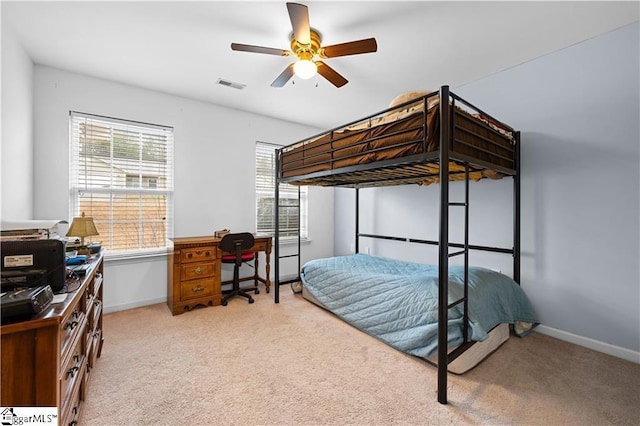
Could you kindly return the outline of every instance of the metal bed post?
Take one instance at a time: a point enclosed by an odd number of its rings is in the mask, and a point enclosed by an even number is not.
[[[274,205],[274,212],[275,217],[274,219],[275,227],[274,238],[275,238],[274,245],[274,254],[275,260],[274,275],[274,299],[275,303],[279,303],[279,294],[280,280],[279,269],[280,257],[279,218],[279,187],[280,183],[279,181],[280,169],[279,165],[280,163],[281,149],[279,148],[275,150],[276,162],[275,166]]]
[[[464,248],[464,272],[463,319],[463,341],[465,345],[468,341],[468,335],[469,323],[468,312],[469,290],[469,163],[465,163],[465,199],[464,203],[465,211],[465,220],[464,218],[465,225]]]
[[[514,223],[513,227],[514,231],[514,240],[513,255],[514,267],[513,271],[514,281],[521,285],[520,277],[521,259],[521,198],[520,154],[521,150],[520,143],[520,131],[515,131],[515,174],[513,179],[514,185],[513,195],[514,219]]]
[[[448,247],[449,239],[449,171],[448,167],[449,159],[450,125],[449,97],[449,86],[442,86],[440,92],[440,103],[439,103],[441,123],[439,163],[440,199],[439,246],[438,278],[439,286],[438,309],[438,360],[437,364],[438,374],[438,403],[447,404],[447,352],[448,330]]]
[[[298,238],[297,245],[297,278],[300,279],[301,265],[301,188],[298,184],[297,188],[298,192],[298,199],[297,203],[298,207],[297,209],[298,215],[297,222],[298,226],[297,233]]]
[[[355,190],[355,253],[359,253],[359,188],[356,187]]]

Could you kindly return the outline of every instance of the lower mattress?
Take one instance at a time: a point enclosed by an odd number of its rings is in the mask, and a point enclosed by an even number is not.
[[[501,323],[488,332],[488,336],[484,341],[476,342],[472,346],[459,356],[447,366],[448,371],[455,374],[463,374],[476,366],[509,339],[510,335],[508,323]],[[302,289],[302,294],[305,299],[324,309],[328,310],[325,306],[306,290],[303,284]],[[423,359],[432,364],[437,365],[437,356],[433,356]],[[450,352],[456,348],[449,348]]]

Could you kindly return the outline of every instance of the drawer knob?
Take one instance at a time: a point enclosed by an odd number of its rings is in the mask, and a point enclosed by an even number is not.
[[[81,364],[81,357],[79,354],[75,354],[73,358],[75,362],[75,365],[67,371],[66,376],[66,378],[72,377],[73,378],[79,369],[79,365]]]
[[[65,325],[65,329],[73,330],[78,324],[78,321],[74,320],[70,322],[69,322]]]
[[[74,366],[67,371],[66,376],[67,378],[72,377],[72,379],[75,375],[75,374],[79,369],[79,367],[78,366]]]
[[[195,292],[200,292],[204,290],[204,287],[200,285],[198,287],[192,288],[192,291]]]
[[[201,267],[197,267],[194,271],[194,273],[199,275],[203,273],[203,269]]]

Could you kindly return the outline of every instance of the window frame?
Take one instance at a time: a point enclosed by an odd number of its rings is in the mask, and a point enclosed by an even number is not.
[[[107,227],[108,231],[91,239],[101,242],[106,250],[105,258],[132,258],[166,254],[170,248],[173,236],[174,162],[174,131],[172,127],[69,110],[69,209],[71,217],[80,216],[84,211],[88,217],[94,214],[91,210],[97,208],[98,200],[103,200],[102,205],[107,207],[107,219],[94,217],[98,229]],[[94,170],[89,173],[81,171],[82,165],[86,170],[89,157],[93,161],[97,157],[81,151],[82,140],[88,141],[87,135],[83,140],[79,130],[82,122],[109,129],[111,138],[108,142],[110,153],[100,158],[107,163],[108,173],[103,173],[102,179],[97,177],[100,173]],[[115,173],[114,162],[123,158],[114,155],[114,134],[118,132],[128,132],[127,134],[138,134],[137,149],[137,159],[128,157],[129,163],[138,162],[139,186],[129,186],[129,173],[125,171],[119,182]],[[112,242],[124,233],[116,229],[124,224],[128,224],[137,230],[137,243],[134,248],[110,249]],[[137,218],[129,220],[114,213],[117,198],[138,198],[138,204],[126,202],[126,214],[133,212]],[[145,183],[150,177],[144,167],[151,163],[157,167],[156,188],[145,187]],[[154,218],[145,218],[144,211],[149,201],[156,203],[160,210],[154,209],[158,216]],[[158,243],[145,248],[149,238],[156,238]],[[161,238],[152,236],[156,231],[164,234],[164,243]],[[144,151],[149,145],[154,149],[150,154]],[[136,143],[128,139],[126,144],[136,146]],[[88,203],[81,207],[81,203],[83,199]],[[157,155],[163,161],[154,161]],[[105,238],[112,238],[105,243]]]
[[[257,233],[270,235],[275,238],[275,216],[273,216],[273,209],[275,206],[275,150],[282,147],[283,145],[260,141],[256,141],[255,150],[255,191],[256,203],[255,228]],[[283,184],[279,190],[280,200],[287,199],[298,201],[298,188],[300,188],[300,241],[309,241],[308,210],[309,192],[307,186],[298,186]],[[266,229],[262,225],[265,221],[259,217],[259,211],[261,207],[261,200],[272,198],[271,214],[271,226]],[[259,156],[265,157],[264,151],[273,150],[270,160],[271,166],[263,169],[269,170],[269,175],[263,173],[260,179],[259,172]],[[297,231],[295,235],[290,235],[282,236],[282,228],[283,218],[281,217],[280,222],[281,234],[280,241],[285,243],[298,240]],[[295,210],[295,208],[287,209],[288,210]]]

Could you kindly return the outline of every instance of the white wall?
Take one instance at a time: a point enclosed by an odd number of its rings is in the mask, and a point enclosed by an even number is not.
[[[452,90],[522,132],[522,287],[531,299],[543,325],[540,331],[640,363],[639,195],[640,191],[639,126],[639,25],[631,25]],[[437,239],[439,188],[411,186],[361,191],[361,196],[372,210],[361,214],[362,231],[413,237]],[[511,178],[498,181],[471,182],[471,244],[511,245]],[[353,195],[346,190],[335,190],[335,254],[347,254],[352,239]],[[417,260],[426,263],[438,263],[435,249],[361,239],[361,252],[370,244],[374,254]],[[512,268],[509,256],[475,255],[471,262],[511,272]],[[459,240],[461,221],[452,220],[451,240]],[[461,185],[454,182],[451,194],[462,194]],[[489,216],[498,214],[493,222]]]
[[[187,99],[137,88],[42,66],[35,66],[35,123],[34,186],[34,217],[69,218],[69,145],[68,122],[70,110],[165,125],[174,127],[175,151],[174,237],[212,235],[216,229],[255,230],[255,216],[254,161],[256,140],[285,144],[294,142],[319,130],[312,128]],[[148,259],[106,262],[105,311],[111,311],[166,300],[166,257]],[[312,241],[303,247],[305,259],[331,255],[333,250],[332,218],[333,198],[331,189],[313,188],[309,196],[309,234]],[[295,273],[286,264],[281,275]],[[220,86],[208,90],[234,90]]]
[[[2,125],[0,149],[1,169],[1,207],[0,214],[3,219],[31,219],[33,206],[33,165],[31,161],[33,149],[33,64],[29,57],[16,39],[8,23],[3,22],[2,27],[1,108]]]

